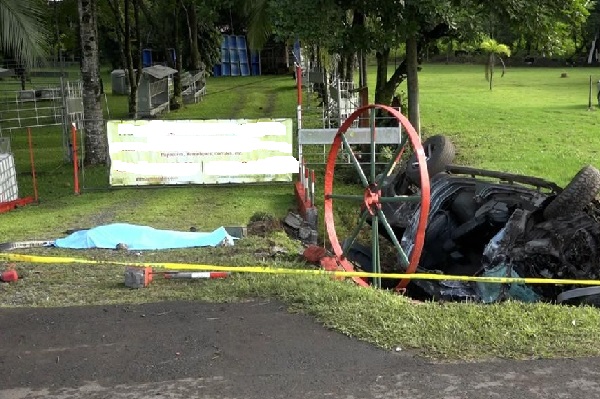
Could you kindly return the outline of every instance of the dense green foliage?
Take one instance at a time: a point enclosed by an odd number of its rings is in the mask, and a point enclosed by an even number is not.
[[[45,10],[43,1],[38,0],[0,0],[0,54],[3,54],[5,58],[11,59],[18,65],[32,65],[45,55],[47,44],[46,27],[43,22],[43,18]]]

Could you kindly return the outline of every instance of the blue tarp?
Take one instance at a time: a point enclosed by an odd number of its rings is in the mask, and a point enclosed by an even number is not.
[[[55,247],[78,249],[97,248],[115,249],[118,244],[125,244],[129,250],[152,250],[210,246],[216,246],[225,242],[228,245],[233,245],[233,238],[227,232],[223,226],[211,232],[187,232],[155,229],[151,227],[119,223],[78,231],[64,238],[55,240]]]

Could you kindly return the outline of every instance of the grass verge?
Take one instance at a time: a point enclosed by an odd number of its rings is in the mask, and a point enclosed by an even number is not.
[[[25,278],[14,284],[0,285],[0,296],[3,306],[64,306],[98,304],[131,304],[175,300],[194,300],[214,302],[231,302],[257,298],[277,298],[286,303],[290,310],[308,313],[330,328],[390,350],[413,351],[422,356],[439,360],[468,360],[492,358],[521,358],[593,356],[600,355],[600,348],[595,344],[600,338],[600,312],[591,307],[569,307],[546,304],[525,304],[514,302],[490,305],[427,302],[416,304],[403,297],[388,292],[357,288],[353,283],[332,280],[323,276],[287,276],[248,274],[234,274],[226,280],[155,280],[150,287],[137,290],[127,289],[123,284],[123,267],[107,265],[38,265],[18,264],[18,268]],[[153,260],[171,260],[204,262],[210,258],[216,263],[234,265],[275,265],[279,267],[306,267],[292,251],[289,255],[264,258],[264,249],[272,245],[272,239],[253,237],[238,247],[164,252],[126,256],[136,261]],[[86,255],[98,259],[110,259],[115,257],[115,251],[96,250]],[[37,253],[57,254],[57,250],[37,251]],[[256,254],[249,259],[248,252]]]

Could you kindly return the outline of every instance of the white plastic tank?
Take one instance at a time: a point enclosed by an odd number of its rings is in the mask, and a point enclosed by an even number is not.
[[[129,87],[127,74],[125,70],[121,69],[116,69],[111,72],[112,94],[125,95],[129,94]]]

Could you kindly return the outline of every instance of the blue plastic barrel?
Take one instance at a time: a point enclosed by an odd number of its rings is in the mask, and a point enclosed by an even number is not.
[[[144,67],[148,67],[152,66],[152,49],[143,49],[142,52],[142,66]]]

